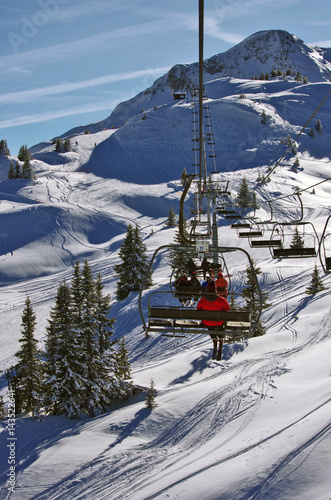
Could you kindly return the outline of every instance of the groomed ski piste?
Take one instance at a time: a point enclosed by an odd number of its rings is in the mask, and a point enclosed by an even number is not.
[[[177,211],[183,187],[178,178],[149,185],[141,163],[139,184],[102,175],[102,164],[91,166],[91,157],[117,135],[120,142],[125,132],[124,128],[77,135],[73,141],[73,152],[58,155],[49,142],[35,148],[32,164],[37,175],[37,182],[5,181],[10,159],[0,157],[1,175],[0,337],[1,341],[0,367],[3,372],[13,363],[19,346],[21,316],[25,300],[29,296],[37,318],[36,338],[43,344],[47,322],[60,280],[71,277],[74,261],[87,259],[94,273],[100,272],[107,293],[112,295],[111,316],[116,318],[113,339],[124,337],[129,350],[133,382],[147,389],[133,399],[113,407],[99,417],[71,421],[63,416],[49,416],[41,423],[29,417],[16,419],[15,492],[8,491],[8,430],[2,422],[0,471],[1,498],[14,500],[47,499],[139,500],[143,499],[240,500],[329,500],[331,488],[330,357],[331,342],[330,275],[324,275],[318,258],[272,259],[268,248],[251,248],[221,216],[218,221],[220,242],[224,246],[237,246],[247,250],[262,273],[259,278],[262,289],[268,293],[271,306],[263,312],[262,320],[267,329],[265,336],[225,345],[221,362],[211,360],[212,343],[208,335],[192,335],[185,338],[167,338],[153,333],[146,339],[142,331],[137,292],[120,302],[115,300],[116,280],[114,265],[120,262],[117,254],[129,223],[139,225],[150,257],[158,246],[174,242],[175,229],[164,227],[170,205]],[[300,170],[294,173],[291,154],[272,174],[270,182],[257,190],[260,219],[268,219],[267,205],[263,201],[312,186],[331,176],[330,159],[322,152],[330,146],[326,135],[316,138],[316,154],[299,149]],[[331,180],[302,192],[304,219],[313,223],[319,236],[330,213],[331,185]],[[229,182],[234,195],[244,174],[251,181],[266,171],[266,166],[220,173],[219,178]],[[153,289],[168,289],[171,271],[164,251],[157,261],[153,276]],[[285,222],[297,217],[300,208],[294,196],[275,203],[274,218]],[[245,279],[246,260],[236,255],[227,260],[231,274],[238,282]],[[313,296],[305,295],[316,262],[326,289]],[[145,397],[152,378],[155,382],[157,407],[152,411],[145,409]],[[284,137],[290,125],[280,119],[276,108],[268,110]],[[251,138],[259,136],[245,121],[239,124]],[[143,126],[141,118],[124,125],[131,128]],[[6,397],[6,380],[1,377],[1,393]],[[143,295],[143,306],[146,313],[148,290]],[[163,129],[165,141],[170,126],[167,122]],[[247,118],[254,125],[256,111]],[[296,115],[296,131],[303,117]],[[180,105],[174,102],[172,112],[177,113]],[[153,126],[148,132],[153,143]],[[168,151],[168,162],[172,163],[172,153]]]

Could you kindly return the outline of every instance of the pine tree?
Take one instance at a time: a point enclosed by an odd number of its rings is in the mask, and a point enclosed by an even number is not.
[[[173,275],[176,280],[183,272],[187,272],[187,252],[184,251],[178,248],[183,246],[183,244],[178,230],[176,230],[174,238],[174,243],[170,246],[169,253],[169,263],[173,271]]]
[[[259,296],[254,280],[252,271],[251,266],[248,266],[246,270],[246,280],[245,284],[246,286],[243,290],[243,295],[245,299],[246,303],[246,307],[251,311],[252,323],[256,325],[255,331],[254,336],[260,336],[265,334],[266,330],[260,319],[257,324],[256,324],[256,320],[258,316],[259,309],[258,305],[260,301]],[[262,310],[271,306],[267,303],[268,297],[268,293],[261,291],[262,301]],[[261,269],[255,266],[253,261],[253,267],[256,277],[262,273]]]
[[[322,123],[321,125],[321,120],[317,120],[315,127],[316,131],[320,134],[324,133],[323,132]]]
[[[308,295],[313,295],[317,293],[326,289],[321,279],[317,265],[318,264],[315,264],[311,279],[310,285],[306,288],[306,292],[304,292]]]
[[[41,402],[42,370],[41,353],[37,346],[38,342],[34,337],[34,333],[36,325],[36,316],[33,310],[29,297],[27,297],[25,303],[25,307],[22,314],[22,337],[19,341],[21,344],[21,349],[15,355],[18,361],[15,367],[17,381],[21,397],[21,411],[32,412],[34,416],[39,413]]]
[[[122,260],[122,264],[116,265],[114,267],[115,272],[119,280],[117,284],[117,288],[116,295],[119,300],[123,300],[128,296],[130,292],[138,292],[144,281],[144,289],[149,288],[152,284],[152,274],[151,270],[147,275],[148,263],[146,252],[146,247],[141,238],[139,228],[136,224],[135,228],[130,224],[128,227],[126,235],[119,251],[119,256]]]
[[[100,273],[95,281],[90,268],[86,260],[82,269],[77,261],[74,266],[71,287],[66,286],[65,282],[60,284],[55,305],[51,312],[47,334],[45,357],[46,370],[45,391],[45,404],[47,411],[55,414],[64,413],[70,418],[79,418],[82,410],[93,416],[98,415],[104,412],[113,399],[125,399],[132,391],[132,383],[120,378],[120,370],[118,366],[117,354],[113,347],[114,342],[110,340],[114,318],[109,318],[110,306],[110,296],[102,294],[103,288]]]
[[[10,162],[10,164],[7,176],[9,180],[10,179],[15,179],[15,173],[14,166],[12,162]]]
[[[117,377],[121,380],[127,380],[131,378],[131,367],[128,358],[129,351],[126,347],[124,336],[119,343],[119,348],[116,354],[117,364],[118,370]]]
[[[95,283],[95,313],[94,320],[98,339],[99,349],[100,355],[103,355],[106,351],[110,349],[113,344],[111,337],[113,333],[112,329],[115,322],[115,318],[109,318],[109,314],[111,309],[110,302],[110,295],[103,296],[103,290],[104,286],[102,282],[100,273],[98,273],[97,279]]]
[[[168,212],[168,218],[165,224],[168,227],[176,227],[177,223],[176,222],[176,214],[173,208],[174,207],[170,207],[169,211]]]
[[[262,124],[266,124],[267,122],[267,120],[268,118],[266,113],[264,109],[261,114],[261,122]]]
[[[0,142],[0,155],[2,155],[9,156],[10,154],[9,147],[8,149],[7,141],[6,139],[2,139]]]
[[[241,182],[240,188],[237,197],[237,202],[239,206],[243,208],[247,208],[252,206],[252,194],[249,189],[246,177],[244,177]]]
[[[300,249],[304,248],[304,241],[298,230],[297,225],[294,230],[294,232],[290,246],[290,248],[296,249]]]
[[[315,137],[315,133],[313,128],[311,128],[308,134],[311,138],[314,138]]]
[[[57,138],[55,144],[55,150],[56,152],[60,152],[60,153],[64,151],[64,147],[63,142],[61,138]]]
[[[289,146],[293,145],[292,144],[292,140],[290,134],[287,134],[286,140],[286,144]]]
[[[87,261],[85,261],[81,275],[82,304],[81,329],[80,333],[83,356],[83,369],[84,387],[83,406],[90,416],[94,416],[103,413],[109,401],[105,396],[104,391],[107,375],[103,365],[94,318],[95,312],[95,290],[92,273]]]
[[[27,159],[26,159],[23,164],[22,171],[22,178],[30,180],[34,180],[36,177],[32,167],[29,160]]]
[[[99,347],[99,352],[101,359],[101,366],[104,371],[101,375],[104,379],[101,384],[110,404],[112,400],[119,399],[126,399],[132,392],[132,383],[128,380],[130,377],[130,365],[127,357],[128,351],[125,346],[124,338],[120,344],[120,349],[116,352],[113,346],[118,341],[112,341],[111,337],[113,333],[112,329],[115,319],[108,317],[111,309],[110,302],[110,295],[102,295],[103,286],[99,272],[95,285],[95,291],[96,295],[95,304],[95,321],[97,340]]]
[[[59,284],[55,304],[50,313],[49,326],[46,328],[47,334],[45,345],[45,381],[44,385],[46,410],[54,414],[64,414],[71,419],[76,419],[80,418],[83,387],[82,370],[82,357],[80,339],[77,334],[76,328],[72,321],[72,316],[70,288],[65,281]]]
[[[23,161],[23,162],[26,160],[31,160],[32,158],[32,156],[30,152],[27,147],[27,145],[24,145],[20,147],[18,155],[18,160]]]
[[[81,275],[80,264],[78,260],[74,265],[72,278],[71,283],[71,295],[72,315],[72,319],[75,325],[81,325],[82,315],[82,290]]]
[[[82,408],[91,416],[95,416],[104,412],[110,403],[110,399],[119,396],[116,386],[116,361],[104,330],[102,341],[108,344],[108,349],[100,353],[100,344],[99,331],[100,323],[96,322],[96,318],[100,319],[103,313],[97,310],[96,289],[90,267],[86,260],[80,276],[81,306],[81,319],[80,323],[76,325],[77,334],[80,340],[80,344],[82,352],[82,382],[83,386],[82,395]],[[102,300],[102,307],[107,306],[107,298],[106,303]]]
[[[66,138],[64,141],[63,148],[64,146],[64,151],[67,152],[73,151],[72,150],[70,138]]]
[[[19,163],[17,161],[15,167],[15,171],[14,178],[17,179],[22,178],[22,171]]]
[[[156,408],[157,406],[156,402],[155,401],[156,391],[153,379],[151,379],[150,386],[148,390],[145,402],[145,405],[147,409],[152,410]]]

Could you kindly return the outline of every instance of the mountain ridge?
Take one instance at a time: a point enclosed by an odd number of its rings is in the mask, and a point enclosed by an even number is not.
[[[311,48],[300,39],[284,30],[267,30],[257,32],[223,53],[218,54],[204,60],[204,82],[217,78],[227,77],[249,79],[267,72],[279,69],[285,73],[288,69],[307,77],[310,82],[327,81],[331,78],[331,62],[324,58],[324,54],[329,54],[326,49],[318,47]],[[119,104],[107,118],[99,122],[71,129],[60,137],[66,137],[72,134],[80,133],[87,128],[92,131],[105,127],[120,126],[142,108],[164,104],[171,96],[172,92],[187,90],[191,91],[194,85],[198,85],[198,62],[188,64],[176,64],[164,75],[158,78],[151,86],[130,99]]]

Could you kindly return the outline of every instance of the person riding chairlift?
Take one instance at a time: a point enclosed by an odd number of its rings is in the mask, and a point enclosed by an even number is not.
[[[220,296],[227,297],[228,293],[228,288],[227,290],[228,284],[228,283],[226,279],[223,276],[222,272],[220,272],[219,271],[217,280],[215,282],[217,290],[217,294]]]
[[[207,286],[207,294],[199,300],[197,306],[197,310],[214,311],[230,311],[230,306],[225,298],[218,295],[216,291],[216,285],[214,281],[210,281]],[[210,336],[213,341],[213,352],[212,359],[222,360],[221,359],[223,344],[223,338],[221,335],[210,333]],[[222,321],[202,320],[202,322],[210,332],[217,330],[221,330],[225,328],[225,323]]]

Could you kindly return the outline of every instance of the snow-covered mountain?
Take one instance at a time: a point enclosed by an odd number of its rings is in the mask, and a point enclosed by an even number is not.
[[[57,153],[49,141],[32,148],[37,181],[6,180],[9,163],[17,158],[0,156],[0,369],[3,373],[14,362],[19,346],[22,311],[27,294],[37,315],[36,338],[43,344],[47,322],[60,280],[70,280],[74,261],[88,259],[94,275],[100,271],[106,292],[112,295],[111,317],[115,317],[114,340],[124,336],[130,354],[133,382],[147,388],[152,377],[157,391],[157,408],[150,413],[144,406],[145,393],[99,417],[73,422],[63,417],[48,417],[40,424],[29,418],[17,418],[15,430],[15,494],[8,491],[9,462],[8,430],[4,424],[0,430],[0,497],[12,500],[72,499],[121,500],[161,499],[198,500],[328,500],[330,496],[330,363],[331,321],[330,298],[331,274],[324,275],[319,258],[273,259],[268,248],[252,248],[220,214],[217,219],[221,245],[246,250],[262,272],[259,279],[262,289],[268,293],[271,306],[264,311],[262,319],[267,329],[267,335],[224,346],[222,362],[211,361],[211,342],[208,334],[169,339],[152,333],[147,340],[143,334],[136,292],[120,303],[115,299],[116,281],[114,266],[119,263],[118,251],[129,223],[138,223],[150,257],[159,246],[174,242],[175,229],[164,227],[170,206],[177,212],[182,189],[179,177],[183,168],[192,173],[192,99],[174,102],[169,85],[162,90],[140,96],[114,111],[128,120],[115,130],[108,126],[83,127],[72,136],[72,152]],[[289,153],[271,175],[268,184],[256,186],[257,177],[266,174],[288,147],[285,140],[288,133],[293,139],[331,88],[321,71],[321,78],[304,85],[292,79],[256,80],[221,75],[205,80],[219,171],[215,178],[228,183],[234,200],[245,174],[260,206],[255,220],[269,220],[271,198],[274,217],[280,223],[300,218],[301,210],[296,196],[282,197],[302,189],[303,220],[313,224],[317,234],[307,227],[306,236],[317,247],[330,211],[331,191],[330,148],[331,132],[330,103],[327,99],[298,141],[297,154]],[[152,291],[168,290],[171,270],[164,250],[155,263]],[[227,262],[232,280],[243,283],[247,261],[230,255]],[[325,290],[311,297],[305,294],[316,262]],[[195,194],[193,185],[185,204],[188,223],[191,216],[189,199]],[[8,398],[4,374],[0,379],[0,394]],[[143,311],[146,315],[149,291],[143,293]],[[319,118],[324,133],[317,133],[314,126]],[[270,235],[273,224],[264,224],[265,235]],[[263,110],[267,116],[266,124],[260,123]],[[143,101],[145,111],[135,116]],[[315,138],[308,135],[309,128],[315,129]],[[327,251],[331,254],[331,237]],[[299,72],[308,75],[303,66]]]
[[[289,134],[294,138],[329,91],[329,83],[331,64],[323,58],[323,49],[311,49],[300,40],[284,31],[265,31],[253,35],[223,54],[217,55],[205,61],[205,84],[212,129],[205,129],[206,134],[211,130],[214,135],[218,170],[229,171],[268,165],[272,166],[283,152],[282,140]],[[116,127],[116,133],[97,143],[92,155],[85,159],[83,151],[79,160],[80,168],[105,178],[111,178],[143,184],[166,182],[179,177],[184,167],[189,171],[195,162],[192,151],[192,126],[194,103],[191,91],[198,78],[197,63],[189,65],[177,65],[147,89],[128,101],[119,104],[108,118],[98,123],[76,128],[64,134],[63,137],[73,136],[74,151],[79,155],[79,148],[75,147],[76,137],[87,130],[92,133]],[[301,149],[319,157],[328,155],[330,135],[323,141],[312,141],[309,135],[310,125],[300,137]],[[67,158],[55,158],[48,143],[39,145],[31,149],[35,158],[50,163],[68,162]],[[281,77],[264,80],[251,80],[252,76],[259,76],[263,73],[271,73],[272,69],[285,71],[292,70],[293,74],[285,80]],[[324,126],[325,134],[329,134],[331,122],[330,103],[329,99],[320,110],[320,117]],[[174,100],[173,92],[180,88],[187,91],[185,100]],[[295,79],[297,73],[308,78],[309,84]],[[266,126],[260,122],[262,112],[269,117]]]
[[[270,30],[256,33],[250,36],[226,52],[218,54],[204,61],[204,82],[226,77],[240,79],[250,79],[254,77],[258,77],[263,73],[270,75],[272,70],[280,70],[285,73],[289,69],[294,74],[299,73],[308,78],[309,82],[329,81],[331,73],[330,49],[323,49],[319,47],[310,47],[297,37],[283,30]],[[109,117],[100,122],[82,127],[78,127],[67,132],[64,136],[81,132],[87,128],[94,131],[104,127],[109,128],[113,126],[118,127],[137,114],[143,109],[148,109],[168,103],[173,93],[180,91],[191,91],[193,87],[198,85],[198,63],[190,64],[177,64],[164,75],[156,80],[153,85],[130,100],[119,104]]]

